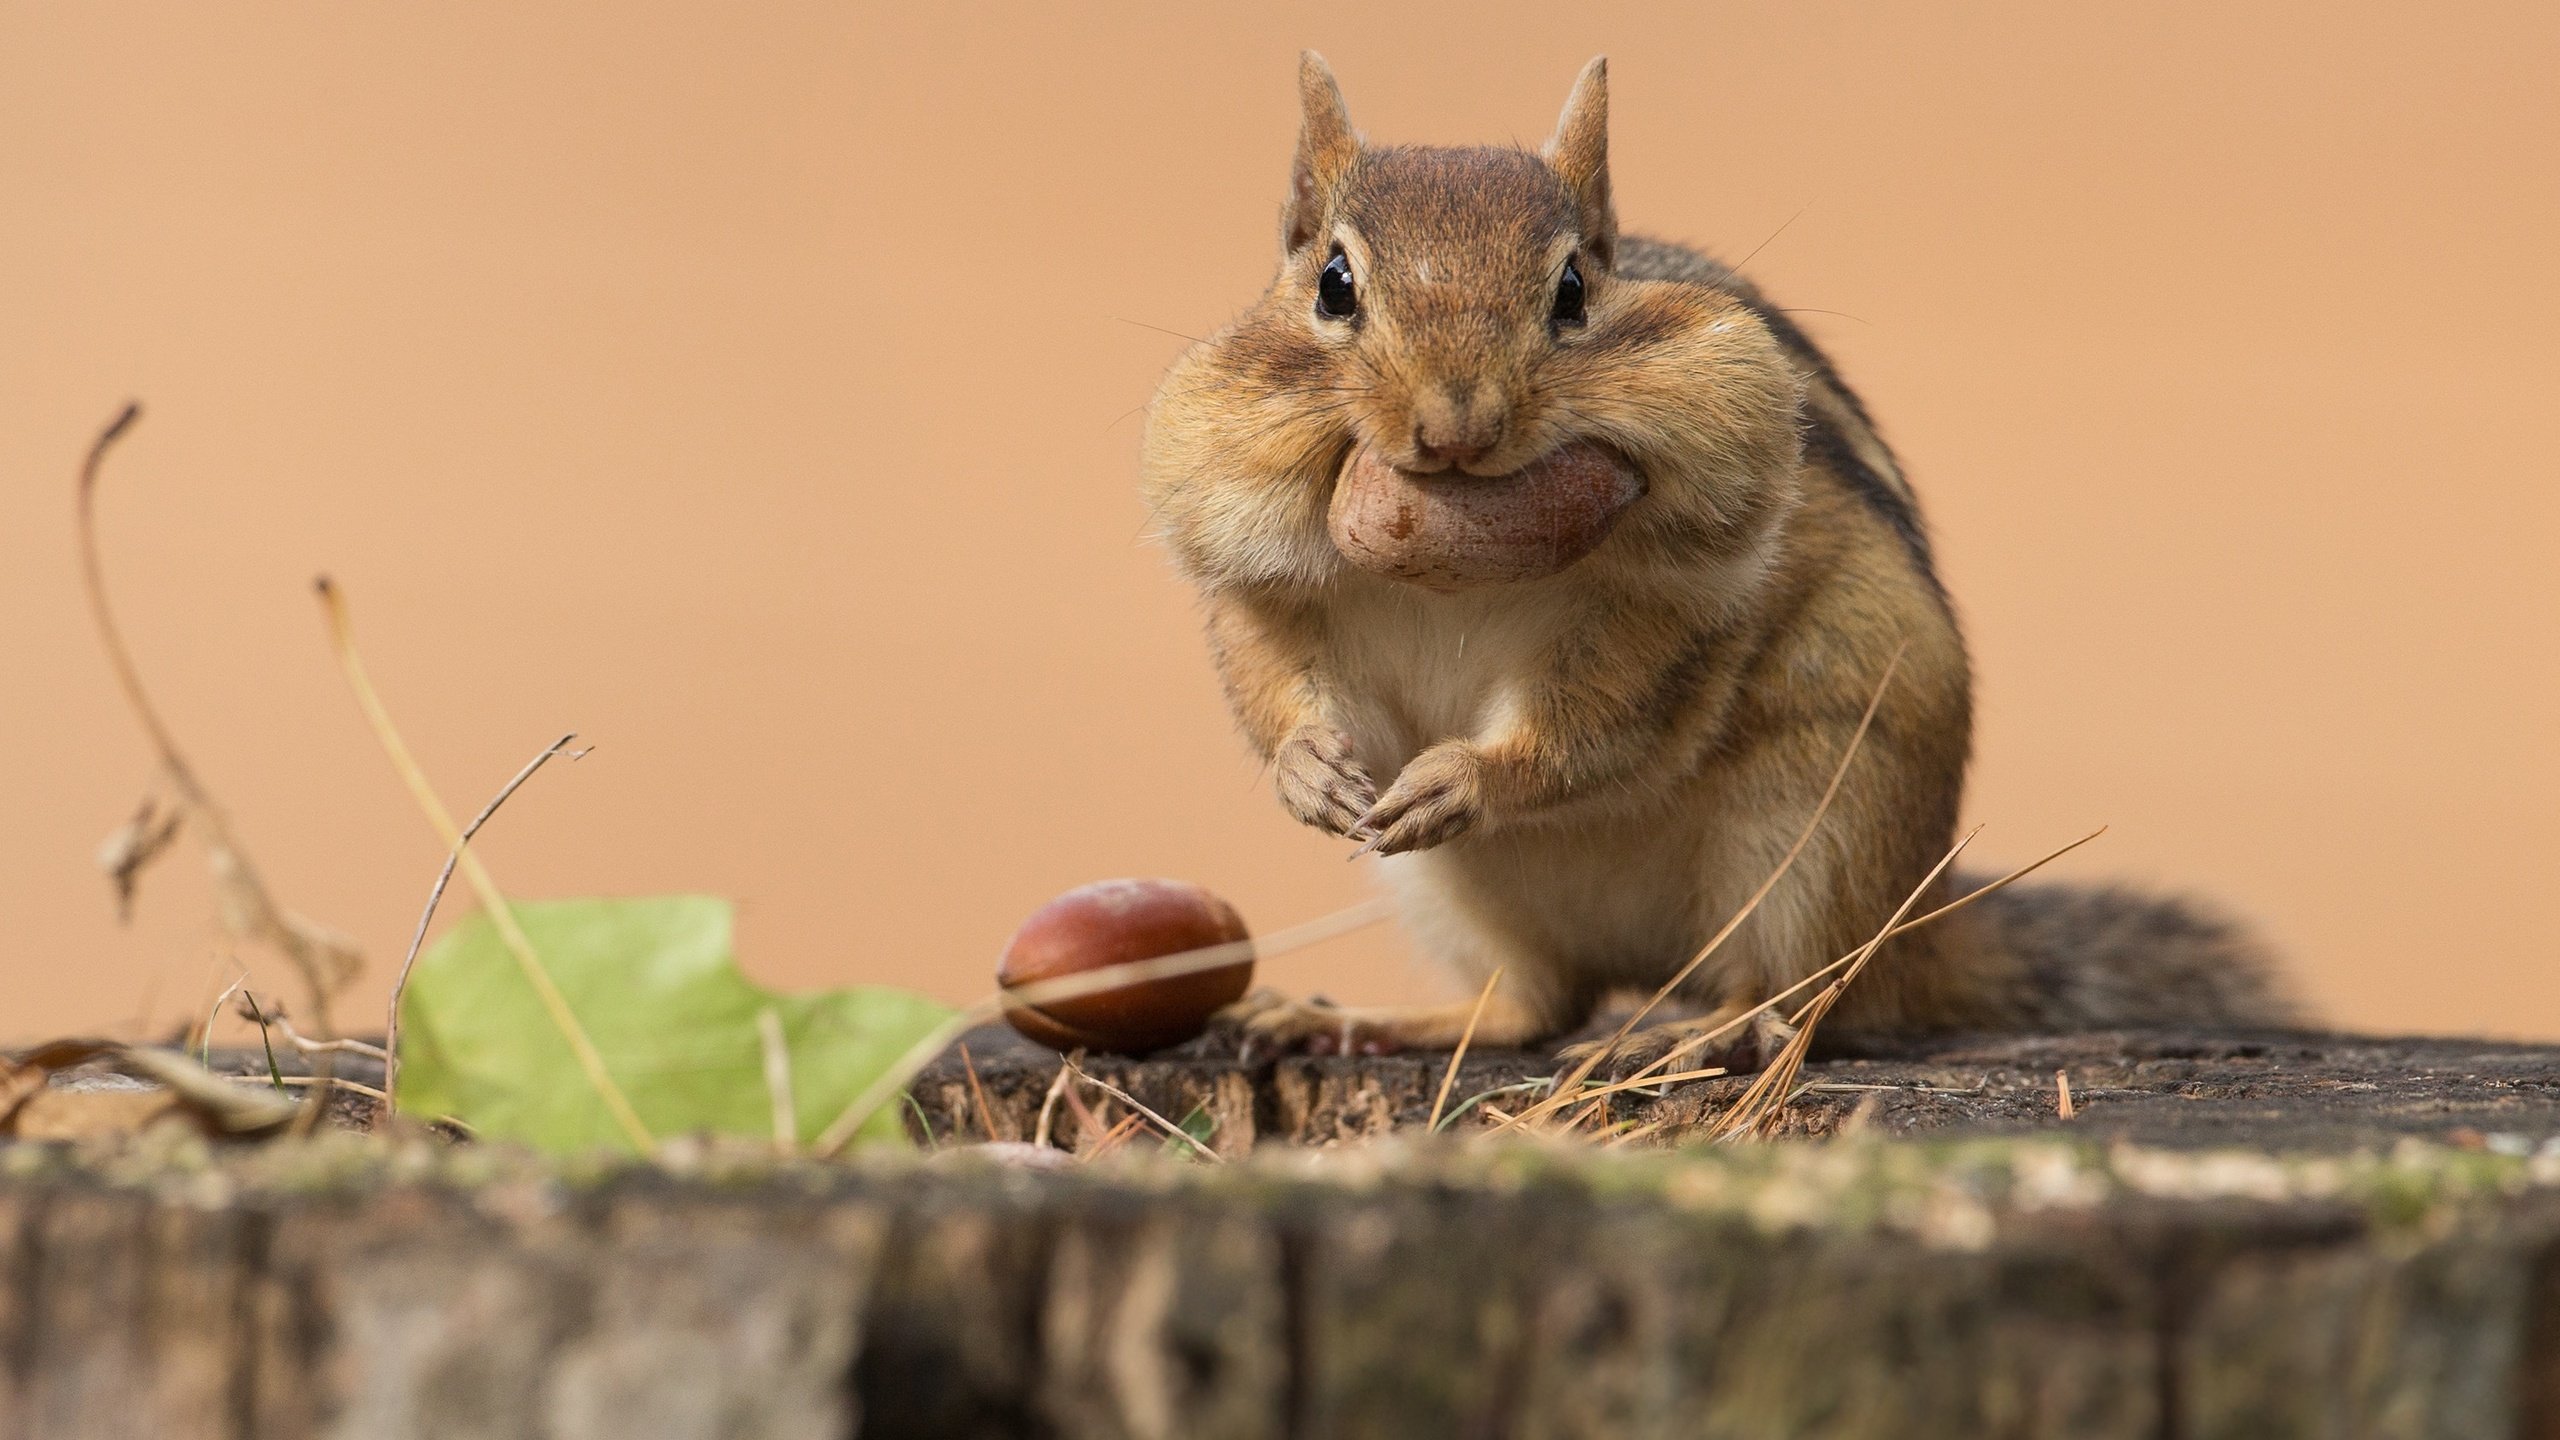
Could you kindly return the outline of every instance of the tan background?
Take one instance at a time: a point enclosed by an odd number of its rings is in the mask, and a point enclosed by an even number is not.
[[[454,805],[468,810],[561,728],[601,746],[522,794],[487,844],[499,877],[522,896],[699,888],[737,897],[749,969],[792,986],[883,979],[969,997],[1018,916],[1066,885],[1123,872],[1197,877],[1271,928],[1356,899],[1363,874],[1279,813],[1225,725],[1184,594],[1137,532],[1134,411],[1181,342],[1218,324],[1263,281],[1291,129],[1294,50],[1324,48],[1374,137],[1536,141],[1588,53],[1613,55],[1618,186],[1629,225],[1736,254],[1839,355],[1917,474],[1984,676],[1975,812],[1989,859],[2019,859],[2103,821],[2115,828],[2068,867],[2210,889],[2264,918],[2331,1015],[2352,1025],[2560,1035],[2560,969],[2542,905],[2560,857],[2552,407],[2560,366],[2560,8],[2136,7],[1563,6],[1056,7],[292,4],[0,4],[0,1035],[177,1021],[226,979],[201,881],[165,870],[120,931],[89,857],[148,773],[77,607],[69,519],[73,461],[127,394],[152,408],[112,472],[106,525],[121,603],[163,702],[291,903],[396,955],[439,853],[372,747],[325,655],[306,582],[324,568],[347,582],[375,672]],[[1385,935],[1304,957],[1288,980],[1365,1000],[1430,988]]]

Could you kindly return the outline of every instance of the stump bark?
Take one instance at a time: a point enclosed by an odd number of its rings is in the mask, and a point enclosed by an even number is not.
[[[1804,1130],[1849,1130],[1828,1140],[1640,1152],[1451,1135],[1342,1145],[1428,1113],[1439,1059],[1325,1060],[1242,1067],[1202,1054],[1096,1068],[1168,1115],[1217,1112],[1221,1165],[1141,1147],[1063,1172],[1009,1167],[969,1147],[823,1166],[679,1144],[661,1165],[545,1162],[495,1149],[342,1135],[249,1148],[151,1134],[122,1144],[0,1146],[0,1433],[13,1436],[328,1437],[1391,1436],[2008,1437],[2560,1437],[2560,1164],[2552,1050],[2444,1041],[2081,1039],[1948,1043],[1922,1054],[1815,1066],[1803,1098]],[[971,1051],[997,1130],[1029,1130],[1057,1062],[979,1041]],[[984,1128],[963,1070],[955,1103],[930,1078],[924,1110],[945,1140]],[[1497,1087],[1537,1057],[1484,1056],[1457,1086]],[[2049,1113],[2057,1060],[2087,1100],[2067,1125]],[[1714,1096],[1679,1090],[1632,1106],[1711,1108]]]

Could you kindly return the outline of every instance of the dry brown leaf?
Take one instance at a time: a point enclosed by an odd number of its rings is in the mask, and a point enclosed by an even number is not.
[[[112,1041],[78,1039],[53,1042],[24,1055],[5,1081],[15,1101],[0,1111],[0,1131],[21,1139],[74,1138],[86,1135],[132,1133],[174,1113],[214,1136],[243,1138],[280,1131],[295,1119],[300,1103],[272,1089],[224,1078],[175,1051],[130,1046]],[[50,1075],[94,1062],[149,1085],[146,1089],[52,1087]]]
[[[166,804],[158,795],[146,795],[131,818],[103,841],[96,857],[99,867],[108,875],[115,891],[118,923],[129,923],[141,873],[171,845],[182,828],[183,810]]]
[[[18,1108],[8,1128],[15,1138],[26,1141],[78,1140],[104,1136],[134,1134],[181,1114],[179,1103],[171,1093],[158,1087],[124,1089],[41,1089]]]

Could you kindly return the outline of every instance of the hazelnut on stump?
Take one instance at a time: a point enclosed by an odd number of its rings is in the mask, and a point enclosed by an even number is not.
[[[1202,1033],[1215,1012],[1245,995],[1254,968],[1250,953],[1228,964],[1186,974],[1148,979],[1088,995],[1038,1003],[1015,1002],[1009,992],[1026,985],[1250,939],[1235,908],[1200,886],[1161,878],[1098,881],[1065,893],[1033,912],[1009,942],[996,970],[999,986],[1006,992],[1005,1019],[1026,1038],[1062,1051],[1080,1048],[1137,1056],[1181,1043]]]

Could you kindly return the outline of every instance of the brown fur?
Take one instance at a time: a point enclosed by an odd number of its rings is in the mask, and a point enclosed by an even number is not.
[[[1967,761],[1971,720],[1968,660],[1901,468],[1829,361],[1750,285],[1704,255],[1618,234],[1607,175],[1605,70],[1587,68],[1546,151],[1363,146],[1326,68],[1310,54],[1302,67],[1303,120],[1274,283],[1249,311],[1178,361],[1154,400],[1145,443],[1146,489],[1166,542],[1206,600],[1210,641],[1233,710],[1294,816],[1379,849],[1417,938],[1473,984],[1502,971],[1479,1039],[1514,1044],[1572,1029],[1610,989],[1657,987],[1747,899],[1807,820],[1892,656],[1904,658],[1832,809],[1791,874],[1687,987],[1708,1009],[1745,1007],[1865,942],[1949,848]],[[2258,1021],[2281,1015],[2254,952],[2198,921],[2158,945],[2099,943],[2106,980],[2074,979],[2073,937],[2048,932],[2125,914],[2000,897],[1888,946],[1828,1022],[1842,1034],[2172,1020]],[[1601,547],[1558,575],[1450,595],[1352,569],[1326,536],[1330,488],[1355,445],[1407,468],[1504,475],[1570,438],[1615,447],[1650,483]],[[1471,1005],[1363,1013],[1281,1003],[1250,1022],[1278,1042],[1380,1048],[1453,1042]],[[1355,272],[1359,312],[1347,321],[1317,312],[1317,276],[1338,249]],[[1550,323],[1559,276],[1570,259],[1587,286],[1581,323]]]

